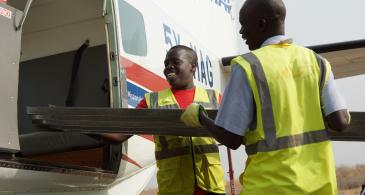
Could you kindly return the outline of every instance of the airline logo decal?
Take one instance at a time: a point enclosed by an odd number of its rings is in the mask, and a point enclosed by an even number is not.
[[[136,84],[132,81],[128,80],[127,84],[128,94],[128,105],[129,105],[135,108],[136,106],[137,108],[138,103],[144,98],[144,94],[150,92],[146,90],[143,87]]]
[[[128,97],[128,104],[133,107],[136,107],[140,101],[144,98],[144,94],[151,91],[158,91],[170,87],[167,81],[161,77],[148,70],[137,64],[121,56],[121,65],[124,65],[128,82],[127,81]]]
[[[0,7],[0,15],[6,17],[6,18],[11,19],[12,17],[12,12],[9,10],[2,7]],[[1,2],[1,0],[0,0],[0,4]]]
[[[222,7],[226,13],[228,13],[230,16],[232,13],[232,5],[231,0],[211,0],[211,2],[219,6],[220,7]]]

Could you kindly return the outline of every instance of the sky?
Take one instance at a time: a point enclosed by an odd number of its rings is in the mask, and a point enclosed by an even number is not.
[[[287,9],[286,26],[286,35],[294,39],[295,43],[305,46],[315,45],[355,40],[361,39],[365,39],[365,26],[362,21],[365,17],[365,1],[359,0],[348,0],[344,1],[338,0],[307,0],[303,1],[289,0],[284,0]],[[365,111],[365,84],[365,75],[358,76],[336,80],[337,87],[346,100],[348,106],[351,111]],[[365,164],[365,158],[362,154],[365,149],[365,142],[333,142],[336,166],[344,165],[349,166],[360,164]],[[232,151],[233,157],[233,162],[235,178],[237,178],[244,168],[244,164],[247,157],[244,151],[244,147],[242,145],[239,149]],[[238,55],[249,51],[248,49],[238,34],[239,25],[237,21],[237,39]],[[227,154],[225,146],[220,146],[220,151],[223,167],[228,170]],[[245,0],[230,0],[237,4],[236,15],[235,17],[238,18],[238,11]],[[156,186],[156,180],[153,178],[147,187],[152,187]]]
[[[308,0],[302,1],[288,0],[284,0],[287,9],[286,26],[286,35],[294,39],[296,43],[306,46],[313,45],[336,42],[346,41],[360,39],[365,39],[365,27],[362,20],[365,16],[364,7],[365,9],[365,1],[359,0],[348,0],[344,1],[338,0]],[[240,51],[249,51],[242,40],[238,40],[238,46]],[[244,1],[242,0],[236,0],[237,5],[236,16],[238,19],[238,11]]]

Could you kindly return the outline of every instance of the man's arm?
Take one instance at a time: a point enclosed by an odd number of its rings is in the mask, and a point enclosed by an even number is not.
[[[230,148],[236,149],[243,143],[243,139],[245,134],[253,120],[254,110],[254,105],[253,94],[244,70],[238,65],[232,65],[232,72],[228,80],[228,82],[224,92],[221,104],[216,117],[214,121],[208,117],[196,103],[191,104],[184,112],[181,117],[181,121],[189,127],[197,128],[195,127],[205,126],[216,140]],[[237,114],[243,112],[245,114]]]
[[[212,119],[207,116],[204,112],[200,111],[199,116],[199,120],[201,124],[207,128],[215,139],[219,142],[228,147],[232,149],[236,149],[242,144],[243,136],[240,136],[230,132],[223,128],[216,125]]]
[[[88,135],[93,137],[96,139],[101,139],[105,142],[111,143],[114,144],[118,144],[125,141],[125,140],[129,139],[132,135],[129,135],[117,133],[102,133],[98,134],[88,134]],[[147,108],[147,104],[145,98],[139,102],[139,103],[136,108],[139,109],[143,109]]]
[[[347,109],[341,109],[343,110],[336,111],[332,113],[325,117],[325,118],[330,129],[332,129],[340,132],[344,130],[349,126],[350,122],[350,116]]]
[[[251,89],[250,89],[248,80],[242,68],[238,65],[232,65],[232,72],[229,79],[225,90],[223,96],[221,104],[217,115],[215,121],[211,119],[204,113],[200,112],[199,115],[199,119],[202,125],[208,128],[214,138],[221,143],[232,149],[236,149],[243,143],[243,139],[246,130],[253,119],[254,108],[253,103],[253,95]],[[243,112],[246,114],[240,115],[236,113],[241,113]]]
[[[325,116],[325,120],[327,123],[329,128],[330,128],[337,131],[342,131],[346,129],[349,125],[350,123],[350,116],[345,102],[343,98],[337,89],[336,82],[335,84],[334,76],[332,72],[330,72],[328,80],[323,89],[321,96],[321,101],[323,105],[323,108]]]

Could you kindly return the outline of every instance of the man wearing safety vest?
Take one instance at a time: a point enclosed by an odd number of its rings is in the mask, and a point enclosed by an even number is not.
[[[193,137],[171,136],[155,136],[155,154],[158,168],[157,177],[159,195],[216,195],[225,193],[224,174],[221,164],[219,154],[218,147],[214,139],[210,137]],[[171,87],[162,91],[146,94],[144,99],[140,102],[137,108],[167,109],[184,109],[193,102],[200,104],[209,109],[217,109],[220,98],[219,93],[213,90],[208,90],[194,86],[193,78],[198,62],[197,56],[194,50],[185,46],[179,45],[173,47],[166,53],[164,74]]]
[[[232,70],[217,117],[214,122],[204,113],[204,109],[201,105],[191,104],[180,118],[187,126],[194,127],[202,125],[207,127],[212,135],[221,143],[231,148],[237,148],[243,143],[248,157],[245,170],[240,177],[243,188],[240,194],[247,195],[275,194],[282,195],[331,195],[338,194],[337,189],[334,160],[331,143],[327,134],[326,126],[334,130],[341,131],[347,127],[350,122],[350,117],[343,98],[338,94],[329,62],[309,49],[293,44],[291,39],[285,36],[284,27],[286,12],[285,6],[281,0],[247,0],[241,9],[239,20],[242,26],[240,32],[251,52],[235,58],[231,61]]]

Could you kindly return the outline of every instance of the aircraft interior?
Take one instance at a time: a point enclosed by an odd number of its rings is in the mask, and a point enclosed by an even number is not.
[[[114,158],[121,153],[121,145],[115,145],[116,151],[108,144],[96,137],[76,133],[48,132],[35,127],[26,112],[27,106],[63,106],[86,107],[110,107],[109,86],[109,76],[108,67],[105,22],[102,14],[103,0],[34,0],[24,24],[22,33],[21,54],[19,69],[18,104],[18,130],[21,150],[16,156],[20,159],[27,161],[52,164],[61,167],[70,167],[91,171],[117,173],[120,158]],[[8,4],[23,11],[24,1],[8,0]]]

